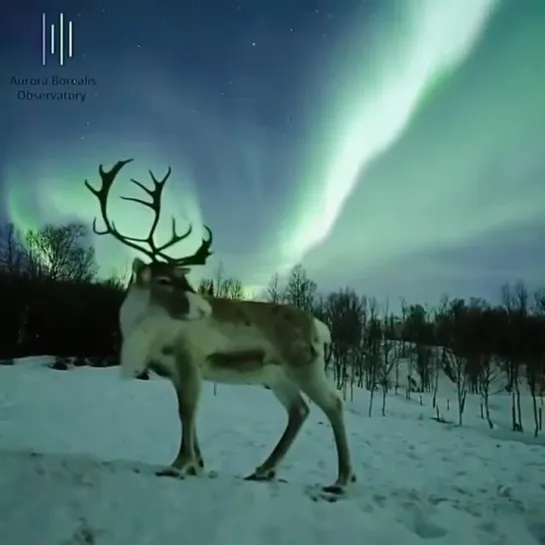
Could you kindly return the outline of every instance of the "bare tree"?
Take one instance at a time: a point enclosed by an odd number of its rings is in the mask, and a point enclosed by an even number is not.
[[[20,232],[13,223],[8,223],[0,227],[0,270],[12,274],[20,274],[24,272],[28,261],[28,256],[23,242],[23,238]]]
[[[378,306],[375,298],[370,298],[368,306],[368,317],[367,326],[364,344],[365,348],[366,366],[367,375],[366,376],[366,388],[370,391],[369,408],[368,416],[371,417],[375,393],[382,364],[381,352],[383,331],[381,322],[378,316]]]
[[[225,276],[225,272],[223,262],[220,261],[217,266],[214,275],[213,280],[216,291],[216,296],[221,297],[220,293],[221,291],[221,287],[223,283]]]
[[[467,370],[468,360],[467,331],[467,309],[463,300],[458,299],[451,302],[450,309],[450,315],[451,335],[449,344],[450,368],[455,381],[458,407],[458,425],[463,425],[463,417],[468,390]]]
[[[212,279],[206,278],[202,278],[200,281],[197,291],[201,294],[203,295],[214,296],[215,294],[214,286],[214,282]]]
[[[238,279],[232,277],[228,277],[224,279],[221,288],[222,296],[226,298],[232,299],[236,299],[240,300],[245,299],[245,296],[243,287],[242,282]]]
[[[453,357],[453,363],[452,368],[455,374],[458,409],[458,423],[461,427],[463,423],[463,417],[468,390],[467,381],[467,376],[465,371],[466,367],[466,360],[463,355],[450,352]]]
[[[394,367],[394,395],[397,395],[400,387],[400,364],[406,352],[405,347],[405,343],[403,339],[403,329],[404,327],[403,318],[394,316],[393,321],[394,319],[393,331],[394,329],[393,338],[396,343],[396,351],[398,356],[395,360]]]
[[[501,310],[491,308],[487,305],[482,305],[479,309],[475,308],[473,316],[474,320],[472,329],[476,332],[476,345],[475,349],[478,353],[477,364],[477,382],[478,392],[481,397],[481,418],[486,419],[490,429],[493,429],[494,425],[490,413],[489,403],[490,391],[492,384],[498,379],[498,367],[495,356],[498,347],[497,340],[498,333],[501,329],[503,314]]]
[[[240,300],[245,298],[244,289],[242,283],[239,279],[225,275],[223,264],[221,262],[218,266],[212,279],[208,278],[201,279],[198,288],[198,292],[202,294],[219,298],[238,299]]]
[[[265,291],[265,297],[268,302],[277,303],[282,303],[285,297],[283,291],[281,287],[280,280],[278,273],[274,273],[269,282]]]
[[[291,269],[286,287],[285,294],[286,302],[296,307],[309,311],[313,311],[316,300],[316,296],[317,286],[315,282],[309,278],[305,269],[300,265],[296,265]]]
[[[502,296],[503,302],[507,315],[507,322],[505,325],[505,337],[503,347],[503,358],[505,362],[508,379],[508,388],[511,394],[512,402],[512,422],[513,430],[523,432],[523,427],[520,394],[520,375],[521,363],[522,339],[524,325],[528,312],[528,292],[522,282],[518,282],[513,286],[507,284],[502,287]]]
[[[544,316],[539,314],[535,314],[527,317],[524,331],[525,335],[525,340],[524,344],[526,367],[526,378],[532,399],[532,405],[534,420],[534,436],[537,437],[540,430],[542,417],[541,408],[538,408],[537,397],[539,396],[542,385],[545,381],[545,323]]]
[[[76,223],[71,223],[59,226],[51,224],[46,225],[41,228],[28,231],[25,236],[26,245],[30,258],[34,274],[40,276],[45,276],[53,280],[91,281],[96,275],[97,271],[94,248],[88,242],[89,231],[85,225]]]
[[[379,381],[382,387],[382,416],[386,416],[386,401],[387,395],[390,385],[390,376],[392,371],[398,364],[400,357],[399,343],[394,339],[394,316],[390,314],[386,303],[386,310],[383,322],[382,349],[383,360],[379,372]]]
[[[405,335],[414,345],[414,351],[411,352],[411,362],[409,374],[409,393],[412,390],[411,385],[413,361],[416,365],[416,370],[420,379],[420,391],[428,390],[430,387],[432,371],[431,366],[431,355],[428,346],[432,341],[432,327],[428,320],[429,311],[422,306],[417,304],[404,309],[405,321]]]
[[[330,328],[332,337],[332,353],[334,361],[334,376],[338,389],[342,390],[345,398],[348,379],[350,379],[351,399],[353,399],[353,386],[355,381],[356,369],[354,362],[354,356],[361,346],[365,313],[364,303],[353,290],[347,288],[330,294],[325,301],[324,315],[325,321]]]
[[[545,288],[540,288],[542,289],[537,290],[534,295],[535,302],[535,306],[537,313],[543,316],[545,315]]]
[[[413,382],[412,378],[414,363],[412,344],[412,339],[410,339],[410,310],[406,301],[403,298],[401,302],[402,316],[402,343],[401,348],[403,357],[408,359],[407,376],[406,398],[410,400]],[[396,377],[397,384],[399,384],[399,377]]]
[[[481,407],[484,407],[484,414],[480,414],[487,422],[490,429],[493,429],[494,425],[490,413],[489,401],[490,395],[490,387],[497,377],[497,366],[493,364],[492,357],[487,355],[481,360],[480,389],[480,393],[482,401]]]
[[[545,289],[542,288],[535,293],[535,304],[536,312],[545,322]],[[545,385],[545,360],[542,363],[542,369],[543,373],[539,387],[539,395],[541,399],[541,407],[545,406],[544,405]],[[540,428],[541,430],[541,423]]]
[[[220,262],[217,267],[212,280],[211,281],[213,288],[213,295],[216,297],[222,298],[226,296],[225,289],[225,283],[226,277],[224,267],[222,262]]]
[[[433,333],[435,342],[437,346],[434,363],[434,369],[432,405],[433,409],[437,407],[437,396],[439,384],[439,379],[441,372],[445,372],[449,378],[454,381],[450,368],[450,360],[448,353],[452,335],[449,296],[446,294],[442,294],[439,304],[435,311],[433,327]]]

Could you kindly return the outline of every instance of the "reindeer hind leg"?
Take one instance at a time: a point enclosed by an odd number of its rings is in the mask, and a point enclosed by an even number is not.
[[[321,408],[332,426],[337,454],[338,462],[338,475],[334,485],[324,487],[324,491],[337,494],[342,493],[347,484],[356,480],[351,465],[349,449],[343,414],[343,402],[334,387],[329,383],[322,364],[321,358],[317,358],[311,366],[298,369],[296,373],[297,382],[302,391],[317,405]]]
[[[246,480],[256,480],[258,481],[275,479],[276,474],[276,469],[286,455],[307,417],[309,413],[309,409],[307,404],[301,395],[297,386],[286,379],[273,384],[269,385],[269,389],[273,392],[275,396],[285,408],[288,414],[288,421],[285,430],[271,453],[267,458]]]

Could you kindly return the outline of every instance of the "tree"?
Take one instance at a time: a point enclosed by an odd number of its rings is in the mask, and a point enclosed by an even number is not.
[[[405,310],[405,335],[414,345],[414,352],[411,352],[410,361],[411,362],[409,374],[409,390],[408,397],[410,397],[410,387],[413,362],[416,363],[416,370],[420,379],[420,390],[423,391],[430,389],[432,372],[431,363],[431,353],[427,347],[433,342],[432,326],[428,321],[428,311],[421,305],[416,304]],[[414,354],[417,358],[412,358]]]
[[[351,396],[353,400],[353,386],[356,372],[355,357],[356,353],[361,350],[362,337],[365,320],[365,301],[360,298],[354,290],[347,288],[329,294],[325,300],[323,309],[325,321],[330,328],[332,340],[332,354],[334,362],[334,376],[338,389],[342,389],[346,398],[346,389],[347,379],[350,378],[351,390]]]
[[[474,313],[474,321],[473,326],[474,330],[478,332],[478,339],[477,341],[479,354],[477,374],[477,379],[478,391],[481,397],[481,417],[486,418],[489,428],[493,429],[494,424],[491,418],[489,404],[490,390],[491,386],[498,377],[498,366],[495,360],[498,349],[498,332],[502,331],[505,316],[501,309],[495,309],[486,305],[481,308],[479,313]]]
[[[394,328],[394,316],[389,313],[387,303],[382,328],[382,349],[383,361],[379,373],[379,381],[382,387],[382,416],[386,416],[386,401],[387,395],[390,385],[390,375],[392,371],[398,364],[400,357],[399,343],[393,338]]]
[[[540,315],[545,315],[545,289],[543,288],[538,290],[537,290],[534,295],[536,312]]]
[[[8,223],[0,227],[0,270],[5,273],[14,274],[21,274],[24,270],[28,260],[27,255],[20,232],[13,223]]]
[[[451,368],[454,378],[456,387],[458,407],[458,424],[462,426],[466,399],[468,391],[467,370],[468,353],[467,330],[468,325],[467,316],[467,309],[463,300],[458,299],[451,302],[450,309],[450,315],[451,335],[449,345],[449,354],[451,357]]]
[[[224,297],[232,299],[236,299],[241,300],[245,298],[244,288],[241,281],[233,277],[229,277],[224,281],[223,288]]]
[[[95,278],[97,271],[94,248],[87,241],[89,233],[87,226],[77,223],[71,223],[59,226],[51,224],[46,225],[41,228],[29,230],[25,236],[26,246],[30,259],[32,274],[36,276],[46,277],[55,280],[91,281]]]
[[[502,314],[493,309],[484,301],[480,299],[472,298],[467,305],[459,300],[455,305],[455,319],[452,333],[457,352],[461,358],[454,370],[454,374],[458,379],[461,371],[460,366],[464,364],[464,382],[467,389],[481,396],[481,418],[486,419],[491,430],[493,426],[489,408],[490,387],[497,375],[497,367],[494,363],[494,357],[497,347],[497,332],[501,330]]]
[[[275,273],[270,279],[265,291],[265,297],[266,301],[274,303],[281,303],[285,298],[283,291],[280,284],[280,279],[278,273]]]
[[[205,295],[221,298],[238,299],[240,300],[245,298],[243,286],[241,281],[233,277],[229,277],[225,275],[222,263],[220,263],[216,270],[214,278],[210,279],[202,278],[197,289],[198,293]]]
[[[305,269],[300,264],[293,267],[290,272],[285,292],[285,302],[307,311],[313,311],[316,300],[317,284],[309,278]]]
[[[537,403],[537,398],[540,393],[542,385],[545,380],[545,323],[544,316],[537,314],[526,317],[524,333],[524,345],[526,368],[526,378],[532,399],[532,404],[534,420],[534,436],[537,437],[539,433],[541,422],[540,413]]]
[[[377,387],[378,379],[382,365],[381,352],[383,333],[381,321],[378,315],[378,306],[375,298],[370,298],[368,304],[368,318],[364,341],[364,350],[366,361],[366,387],[370,391],[369,408],[368,416],[372,417],[372,411],[375,391]]]
[[[435,312],[433,325],[434,333],[434,339],[436,347],[433,356],[433,385],[432,408],[437,409],[437,397],[439,385],[439,379],[441,370],[445,370],[446,364],[448,360],[447,349],[450,337],[449,302],[449,298],[446,293],[441,296],[440,302]]]
[[[524,350],[523,345],[523,336],[524,324],[528,314],[528,292],[522,282],[518,282],[513,286],[506,284],[502,288],[502,298],[507,317],[504,330],[503,341],[500,346],[508,377],[508,389],[511,393],[512,403],[512,422],[513,430],[522,432],[523,428],[520,395],[520,371],[522,363],[521,356]]]
[[[402,313],[402,353],[404,358],[408,358],[406,398],[410,400],[413,381],[412,377],[414,365],[413,350],[413,337],[412,339],[415,327],[415,321],[413,316],[411,319],[410,312],[410,308],[404,299],[401,303]]]
[[[214,296],[215,295],[214,290],[214,284],[213,280],[205,278],[202,278],[197,289],[198,293],[202,295]]]

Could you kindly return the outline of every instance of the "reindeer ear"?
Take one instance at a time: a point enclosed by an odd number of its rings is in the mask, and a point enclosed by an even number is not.
[[[146,265],[142,260],[137,257],[133,259],[132,266],[132,271],[135,275],[139,275],[139,274],[143,269]]]
[[[180,278],[184,277],[191,272],[191,269],[187,267],[179,266],[180,267],[176,267],[173,269],[173,273],[175,277]]]

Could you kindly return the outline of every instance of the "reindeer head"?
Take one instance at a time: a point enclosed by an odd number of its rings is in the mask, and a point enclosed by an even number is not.
[[[189,268],[161,262],[145,263],[136,257],[133,262],[131,284],[129,288],[135,297],[146,298],[152,308],[164,309],[170,318],[186,320],[200,319],[211,314],[211,308],[208,302],[195,291],[188,281],[186,275],[190,272]]]
[[[125,309],[130,308],[131,319],[124,318],[122,307],[121,319],[123,331],[123,322],[132,323],[150,310],[159,308],[166,312],[169,317],[177,319],[197,319],[211,313],[210,305],[192,289],[186,277],[192,265],[204,265],[211,254],[212,231],[205,225],[208,236],[193,255],[175,259],[165,254],[166,250],[189,236],[192,232],[192,226],[183,234],[177,234],[175,218],[172,218],[172,234],[168,241],[160,245],[155,244],[154,236],[160,217],[162,193],[166,182],[172,172],[170,166],[164,178],[158,181],[153,173],[149,170],[154,186],[152,190],[134,179],[130,180],[147,193],[152,201],[146,201],[132,197],[120,197],[124,200],[138,203],[151,209],[155,214],[147,236],[142,238],[131,237],[121,234],[107,215],[107,203],[109,194],[115,178],[121,169],[133,159],[117,162],[109,171],[105,171],[102,165],[99,166],[99,173],[102,183],[99,189],[93,188],[86,179],[85,185],[99,201],[101,215],[106,228],[100,231],[97,227],[97,218],[93,222],[93,232],[98,235],[111,235],[123,244],[141,252],[149,258],[150,262],[146,263],[135,257],[132,266],[132,275],[127,298],[124,304]]]

